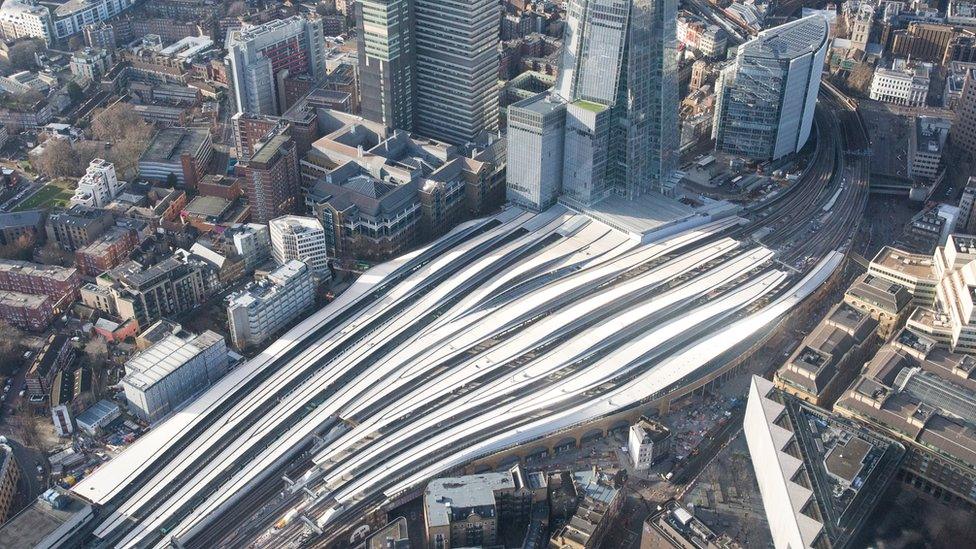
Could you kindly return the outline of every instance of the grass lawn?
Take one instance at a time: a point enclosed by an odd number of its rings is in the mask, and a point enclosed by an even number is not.
[[[61,207],[67,204],[69,200],[74,194],[74,189],[68,186],[70,183],[66,181],[60,180],[45,185],[35,193],[20,203],[13,211],[20,211]]]

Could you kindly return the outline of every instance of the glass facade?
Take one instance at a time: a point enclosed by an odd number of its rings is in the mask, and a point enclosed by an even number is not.
[[[718,150],[759,160],[773,160],[801,149],[809,138],[827,45],[827,22],[821,15],[814,15],[763,32],[741,47],[734,63],[723,70],[717,85],[718,92],[715,113],[714,136]]]
[[[583,117],[574,123],[567,117],[567,150],[564,166],[564,192],[585,206],[600,200],[610,193],[633,197],[652,191],[665,191],[664,184],[676,167],[679,129],[677,115],[678,94],[676,36],[676,0],[570,0],[568,8],[565,44],[556,91],[565,101],[590,107],[577,112]],[[609,109],[606,122],[606,138],[599,133],[604,122],[587,115],[585,111],[594,112],[594,105]],[[572,178],[573,173],[589,172],[591,168],[605,171],[594,175],[592,183]],[[571,142],[582,145],[579,138],[588,134],[587,144],[570,153]],[[604,144],[607,150],[593,154],[592,147]]]

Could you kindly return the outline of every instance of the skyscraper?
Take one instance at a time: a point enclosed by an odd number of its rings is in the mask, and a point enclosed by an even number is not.
[[[360,36],[358,48],[361,102],[361,112],[363,117],[382,124],[390,129],[412,130],[414,124],[415,102],[415,85],[414,70],[416,58],[414,34],[413,0],[361,0],[357,15],[357,25]]]
[[[391,128],[411,130],[428,137],[458,145],[471,142],[483,131],[498,131],[498,54],[500,10],[496,0],[362,0],[357,16],[357,26],[361,39],[359,47],[359,66],[363,117]]]
[[[462,144],[472,141],[477,134],[485,130],[495,132],[498,126],[498,76],[499,58],[497,49],[499,41],[500,11],[497,0],[414,0],[416,51],[416,131],[420,134],[454,144]]]
[[[537,96],[510,106],[508,115],[514,124],[510,129],[508,168],[512,185],[508,195],[521,198],[520,203],[538,209],[544,208],[551,190],[551,174],[539,172],[532,167],[544,161],[539,158],[529,158],[525,151],[539,149],[549,163],[556,141],[541,134],[551,135],[552,129],[526,127],[521,120],[535,120],[538,113],[545,112],[548,122],[564,116],[561,171],[555,179],[562,182],[559,191],[565,200],[584,208],[592,206],[613,195],[632,199],[650,192],[669,194],[671,177],[676,168],[679,142],[677,64],[675,29],[676,0],[569,0],[560,71],[551,97]],[[552,106],[554,97],[561,103],[562,113]],[[527,197],[542,197],[534,205]]]
[[[569,0],[564,50],[555,92],[569,103],[578,105],[568,110],[567,127],[576,124],[588,127],[602,118],[607,118],[607,143],[605,173],[592,182],[591,190],[576,189],[570,176],[570,188],[563,187],[566,194],[597,202],[609,192],[634,197],[652,190],[665,191],[665,183],[675,168],[678,149],[678,94],[675,26],[676,0]],[[581,161],[567,153],[565,168]],[[583,120],[574,120],[573,110],[583,116]]]
[[[774,160],[801,149],[808,140],[812,126],[823,65],[829,41],[827,20],[821,15],[815,14],[762,32],[739,48],[735,62],[724,69],[716,86],[717,94],[713,132],[718,150],[761,160]]]
[[[560,196],[564,147],[566,108],[562,101],[544,92],[508,106],[507,186],[506,193],[509,201],[534,210],[542,210],[554,204]]]
[[[319,81],[326,76],[324,41],[321,18],[315,16],[309,17],[294,16],[289,18],[229,31],[226,40],[227,54],[226,58],[234,98],[238,113],[279,115],[286,107],[284,99],[284,82],[287,78],[306,74]]]

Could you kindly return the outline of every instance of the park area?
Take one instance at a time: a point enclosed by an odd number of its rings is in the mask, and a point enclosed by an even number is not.
[[[23,211],[39,209],[56,208],[65,206],[73,195],[74,191],[72,183],[68,180],[60,178],[56,180],[46,184],[33,194],[29,196],[18,204],[14,211]]]

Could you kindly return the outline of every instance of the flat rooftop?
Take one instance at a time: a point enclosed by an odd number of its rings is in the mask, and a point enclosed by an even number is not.
[[[203,145],[210,137],[210,131],[206,129],[178,127],[171,127],[160,130],[153,138],[147,149],[140,158],[140,162],[160,162],[164,163],[179,162],[182,155],[187,154],[195,157]]]
[[[442,478],[431,480],[424,493],[424,505],[428,526],[445,526],[458,519],[452,518],[452,514],[461,510],[495,505],[494,491],[515,489],[514,476],[508,471],[498,473],[488,473],[451,478]]]
[[[884,246],[877,254],[871,262],[872,265],[877,265],[888,270],[903,274],[914,279],[918,279],[935,281],[935,275],[933,269],[933,261],[930,255],[911,253],[889,246]]]
[[[21,548],[54,547],[61,538],[58,533],[66,533],[82,520],[91,515],[91,506],[86,504],[78,498],[64,494],[59,500],[61,507],[57,508],[40,499],[36,500],[28,507],[15,515],[0,527],[0,548]],[[33,474],[33,471],[25,471],[24,474]]]

